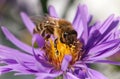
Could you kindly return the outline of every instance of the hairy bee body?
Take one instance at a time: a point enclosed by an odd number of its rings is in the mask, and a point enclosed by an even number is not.
[[[37,23],[36,26],[33,31],[34,35],[36,33],[38,33],[44,37],[46,39],[47,39],[51,36],[50,35],[54,34],[54,28],[56,25],[56,21],[54,20],[50,17],[45,17],[45,18]]]
[[[41,35],[46,39],[44,40],[48,40],[50,37],[52,35],[56,37],[58,39],[63,43],[69,45],[73,45],[76,41],[77,43],[77,33],[73,28],[71,23],[63,19],[59,19],[48,16],[46,17],[35,25],[37,26],[35,27],[33,32],[35,33],[39,33]]]

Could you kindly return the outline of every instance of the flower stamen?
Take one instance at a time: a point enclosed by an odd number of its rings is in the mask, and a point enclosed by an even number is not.
[[[73,64],[79,59],[80,59],[80,58],[82,54],[81,47],[82,49],[82,45],[78,40],[77,43],[74,45],[70,45],[72,46],[66,45],[68,44],[61,43],[59,39],[54,40],[50,39],[48,40],[50,41],[46,42],[45,47],[45,52],[49,62],[51,63],[49,64],[53,64],[51,65],[55,66],[56,69],[60,69],[61,65],[62,62],[65,55],[71,55],[72,57],[72,59],[69,65],[69,66]]]

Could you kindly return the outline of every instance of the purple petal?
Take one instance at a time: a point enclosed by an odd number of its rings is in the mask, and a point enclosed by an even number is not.
[[[13,70],[16,66],[16,70],[18,66],[19,68],[19,65],[18,64],[14,64],[12,65],[0,66],[0,73],[3,74],[8,72],[13,71]]]
[[[32,36],[36,38],[36,41],[40,48],[44,46],[45,42],[45,41],[41,35],[37,34],[36,34]]]
[[[77,32],[77,38],[79,39],[81,36],[83,32],[83,23],[80,16],[80,12],[79,8],[80,10],[80,5],[79,5],[77,10],[76,15],[73,22],[73,27]]]
[[[37,35],[39,34],[35,34],[34,36],[33,34],[32,43],[32,48],[33,54],[36,60],[39,62],[40,58],[39,57],[39,52],[38,50],[37,55],[34,48],[34,45],[37,39]]]
[[[116,30],[116,31],[112,33],[106,41],[117,39],[118,39],[120,34],[120,30]]]
[[[87,8],[84,4],[81,8],[80,6],[81,15],[82,23],[83,21],[84,30],[82,38],[84,39],[84,44],[87,44],[88,38],[88,25],[87,27],[88,15]]]
[[[80,19],[78,23],[79,24],[75,23],[73,26],[77,33],[77,38],[79,39],[80,38],[82,34],[84,29],[83,27],[83,23]]]
[[[73,65],[73,67],[82,68],[86,68],[86,64],[85,66],[81,61],[79,61]]]
[[[93,26],[89,27],[90,28],[89,31],[89,37],[97,30],[99,29],[97,27],[101,25],[101,23],[100,22],[96,22]]]
[[[22,66],[18,64],[11,64],[13,65],[0,66],[0,73],[4,74],[5,73],[14,71],[17,72],[24,74],[25,72],[25,76],[27,74],[33,74],[33,72],[28,72],[30,71],[26,70],[27,69]]]
[[[0,46],[0,59],[8,63],[11,63],[11,61],[14,62],[17,60],[15,59],[21,59],[23,61],[27,61],[30,62],[28,61],[33,62],[36,60],[30,55],[28,55],[24,53],[14,49],[1,45]]]
[[[88,77],[86,71],[87,70],[82,69],[84,70],[79,70],[79,73],[77,74],[80,79],[86,79]]]
[[[63,75],[64,79],[80,79],[72,74],[73,73],[68,72],[67,73]]]
[[[61,75],[63,73],[61,72],[57,72],[53,73],[39,73],[35,75],[39,76],[35,79],[49,79],[57,77]]]
[[[97,40],[99,40],[98,44],[99,44],[105,41],[113,40],[114,39],[109,39],[110,36],[117,31],[118,31],[119,25],[118,27],[119,21],[120,20],[115,20],[108,26],[110,27],[106,28],[106,31],[99,37],[101,38]]]
[[[0,70],[0,75],[4,74],[5,73],[9,72],[13,69],[8,68],[2,69],[1,67]]]
[[[28,16],[23,12],[21,12],[21,16],[24,23],[31,34],[33,34],[33,30],[35,27],[36,26]],[[43,38],[40,36],[38,36],[37,41],[38,45],[41,47],[44,42],[43,43]]]
[[[31,34],[33,34],[33,30],[35,26],[35,25],[27,15],[23,12],[20,13],[22,14],[20,14],[23,21],[28,30]]]
[[[16,60],[12,59],[1,59],[0,61],[3,61],[3,63],[10,64],[16,64],[18,62]]]
[[[39,62],[38,65],[35,60],[35,62],[30,60],[31,61],[26,62],[25,60],[25,62],[21,61],[22,60],[18,58],[16,59],[19,65],[18,64],[17,68],[15,64],[11,65],[8,65],[0,67],[1,71],[2,72],[8,69],[10,70],[19,72],[19,73],[15,75],[21,75],[19,74],[25,75],[33,73],[44,72],[48,73],[49,71],[50,73],[50,69],[48,68],[44,68],[46,67],[40,66]],[[6,72],[8,72],[7,70]],[[25,58],[24,57],[24,59],[25,59]],[[15,67],[14,68],[14,66],[15,66]],[[44,70],[43,71],[43,69],[44,69]]]
[[[33,50],[34,56],[37,61],[36,62],[36,67],[37,67],[39,71],[43,72],[47,72],[47,73],[51,71],[53,68],[54,67],[50,65],[46,60],[42,59],[41,59],[39,54],[36,54],[35,50],[34,52],[34,48]],[[39,51],[39,53],[40,53],[40,52]]]
[[[88,60],[90,59],[95,60],[96,60],[108,57],[118,52],[119,51],[119,47],[115,48],[105,52],[102,52],[102,53],[98,55],[93,57],[89,57]]]
[[[96,63],[106,63],[116,65],[120,65],[120,62],[113,61],[107,60],[97,60],[93,62]]]
[[[12,69],[15,65],[16,68],[16,64],[12,65],[2,66],[0,66],[0,75],[8,72],[12,71]],[[17,66],[18,66],[18,65],[17,64]]]
[[[108,40],[111,40],[109,38],[112,32],[113,34],[115,31],[115,29],[118,29],[118,26],[117,26],[119,22],[119,20],[118,19],[114,20],[114,15],[112,15],[100,26],[96,28],[99,29],[100,34],[99,34],[95,40],[96,40],[96,43],[94,44],[99,44]],[[101,29],[102,29],[102,30],[101,31]],[[96,33],[95,32],[95,34],[96,34]]]
[[[78,5],[76,15],[75,15],[72,25],[73,23],[74,28],[76,28],[80,25],[78,25],[80,20],[80,16],[81,12],[80,11],[80,6],[82,5]]]
[[[32,42],[32,46],[33,54],[35,58],[37,61],[38,63],[39,61],[39,66],[43,68],[44,69],[51,68],[53,67],[48,63],[45,61],[44,57],[42,57],[44,54],[44,52],[40,50],[39,51],[35,51],[34,47],[33,47],[35,42],[37,38],[36,37],[38,34],[34,35],[33,34]],[[42,54],[41,55],[41,53],[42,53]],[[50,69],[48,69],[48,70],[49,70]],[[46,69],[46,71],[47,71],[47,70]]]
[[[63,71],[67,71],[66,70],[68,67],[70,60],[71,62],[72,57],[69,55],[65,55],[63,60],[62,63],[61,68]]]
[[[57,18],[58,16],[55,9],[51,4],[48,8],[50,16],[55,17]]]
[[[19,64],[27,71],[29,72],[36,73],[38,72],[38,69],[35,65],[35,61],[34,63],[28,62],[24,62],[20,60],[22,59],[16,59],[18,63]]]
[[[104,75],[97,71],[92,69],[88,68],[89,78],[87,79],[91,78],[89,79],[109,79],[104,76]]]
[[[82,21],[80,19],[80,21],[77,28],[75,29],[77,32],[77,38],[79,39],[81,36],[84,30]]]
[[[99,30],[101,34],[102,33],[103,34],[113,21],[114,15],[109,16],[108,18],[103,24],[100,28]]]
[[[87,52],[85,54],[89,53],[89,50],[95,46],[96,44],[97,38],[102,35],[100,34],[99,30],[95,29],[97,30],[94,30],[94,31],[90,36],[86,46],[85,47],[85,48]]]
[[[9,40],[15,45],[19,48],[27,52],[28,53],[32,54],[32,48],[26,44],[17,39],[7,28],[3,27],[2,26],[2,30],[5,35],[7,38]]]
[[[38,69],[39,72],[43,72],[48,73],[52,71],[53,67],[49,67],[51,66],[45,62],[47,61],[40,60],[38,60],[42,62],[36,62],[35,65]]]
[[[120,30],[116,30],[113,35],[112,39],[110,40],[117,39],[118,39],[120,34]]]
[[[90,49],[89,54],[93,54],[106,50],[110,48],[114,48],[119,42],[120,44],[120,39],[115,39],[117,40],[112,40],[98,45]]]

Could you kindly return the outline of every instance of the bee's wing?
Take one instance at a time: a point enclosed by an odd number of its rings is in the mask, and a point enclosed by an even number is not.
[[[32,21],[36,24],[41,23],[41,22],[49,20],[49,17],[51,17],[47,14],[46,13],[43,17],[42,15],[32,16],[30,17]]]
[[[44,20],[44,16],[39,16],[41,15],[37,16],[31,16],[30,19],[36,24],[37,24],[43,21]]]

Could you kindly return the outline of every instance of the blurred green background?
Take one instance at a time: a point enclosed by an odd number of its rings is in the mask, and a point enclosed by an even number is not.
[[[22,41],[30,45],[31,45],[31,37],[30,35],[23,24],[20,16],[20,12],[24,11],[25,12],[29,15],[32,16],[40,16],[45,14],[49,12],[48,11],[47,9],[49,5],[51,5],[55,6],[55,8],[59,16],[59,17],[67,19],[67,20],[72,22],[74,16],[76,12],[77,5],[80,3],[81,4],[85,4],[88,6],[89,12],[90,14],[94,15],[93,19],[93,23],[95,20],[99,20],[103,22],[109,15],[114,13],[116,16],[120,16],[120,0],[58,0],[60,1],[56,0],[0,0],[0,26],[5,26],[17,37]],[[98,64],[96,65],[92,65],[91,67],[100,71],[105,75],[109,77],[109,79],[120,79],[120,74],[119,76],[120,71],[120,67],[119,66],[115,66],[106,64]],[[34,76],[30,75],[24,76],[16,76],[12,75],[15,73],[8,73],[0,76],[0,79],[34,79]],[[0,30],[0,44],[6,45],[17,49],[12,43],[7,40],[1,31],[1,28]],[[114,55],[109,58],[110,59],[117,61],[120,61],[120,53]]]

